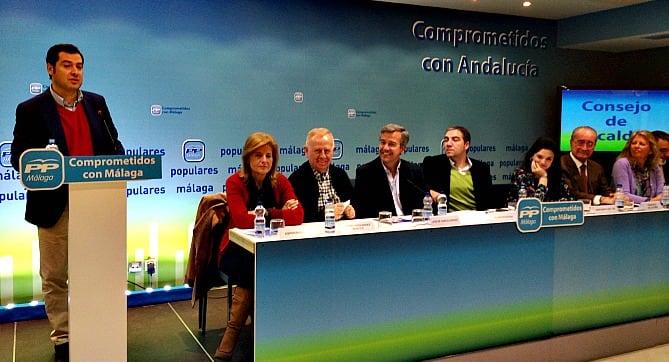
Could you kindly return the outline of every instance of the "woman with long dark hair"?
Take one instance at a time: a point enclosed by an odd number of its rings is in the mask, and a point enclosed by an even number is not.
[[[558,156],[558,149],[557,145],[551,138],[545,137],[539,137],[526,153],[522,165],[513,172],[511,187],[507,200],[512,201],[518,201],[518,191],[524,187],[527,192],[527,197],[533,197],[543,201],[573,200],[573,196],[566,185],[562,180],[560,166],[559,162],[554,162]]]

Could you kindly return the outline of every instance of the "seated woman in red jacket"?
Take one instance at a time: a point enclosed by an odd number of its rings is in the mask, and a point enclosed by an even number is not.
[[[296,196],[290,183],[285,176],[276,172],[279,156],[278,144],[270,134],[259,132],[251,134],[247,139],[242,152],[242,168],[226,180],[227,199],[231,217],[227,229],[234,227],[249,229],[254,227],[254,210],[259,201],[266,210],[265,218],[268,223],[271,218],[283,218],[286,225],[299,225],[303,222],[304,211]],[[221,359],[230,359],[240,330],[249,315],[253,302],[254,263],[252,254],[236,244],[229,241],[229,232],[226,230],[221,240],[219,252],[219,268],[237,283],[237,287],[234,292],[230,316],[224,335],[214,356]]]

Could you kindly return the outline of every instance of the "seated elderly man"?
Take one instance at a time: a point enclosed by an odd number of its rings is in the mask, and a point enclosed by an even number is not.
[[[592,127],[586,126],[581,126],[574,129],[571,136],[570,143],[570,153],[561,156],[561,160],[562,177],[571,192],[575,195],[576,199],[590,199],[594,205],[607,204],[614,204],[613,191],[602,166],[598,163],[590,159],[594,151],[597,139],[597,133]]]
[[[335,203],[335,219],[345,218],[350,219],[355,218],[355,209],[349,204],[344,203],[352,198],[353,186],[345,171],[331,164],[334,148],[334,138],[331,132],[325,128],[314,128],[308,132],[304,148],[307,159],[298,169],[289,176],[290,181],[297,197],[304,209],[304,222],[324,221],[324,208],[328,199],[332,199]]]

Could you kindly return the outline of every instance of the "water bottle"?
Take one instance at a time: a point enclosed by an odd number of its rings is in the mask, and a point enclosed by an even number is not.
[[[446,215],[448,211],[447,209],[448,207],[447,203],[448,198],[447,197],[444,193],[440,193],[437,198],[437,205],[438,215]]]
[[[667,185],[665,185],[663,189],[663,195],[661,201],[662,204],[665,209],[669,209],[669,184]]]
[[[335,205],[332,198],[327,199],[324,211],[324,228],[326,233],[335,233]]]
[[[521,185],[521,186],[518,192],[518,200],[522,199],[523,198],[528,198],[527,191],[524,185]]]
[[[432,201],[433,201],[429,192],[430,191],[426,192],[424,197],[423,200],[423,215],[424,221],[428,221],[433,212],[432,209]]]
[[[614,198],[614,203],[617,209],[617,210],[622,211],[624,207],[624,194],[622,186],[622,184],[617,184],[615,193]]]
[[[258,202],[257,206],[256,206],[254,211],[255,215],[255,219],[254,223],[255,227],[255,236],[258,237],[263,237],[265,232],[265,218],[264,214],[265,210],[262,204],[262,202]]]
[[[55,139],[52,138],[48,140],[48,144],[46,145],[45,149],[50,150],[57,150],[59,149],[57,144],[55,143]]]

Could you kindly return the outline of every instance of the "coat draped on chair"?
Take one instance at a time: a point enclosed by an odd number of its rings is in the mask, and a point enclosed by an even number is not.
[[[205,194],[201,199],[197,210],[186,271],[186,280],[189,286],[193,288],[191,303],[193,307],[197,301],[213,287],[222,284],[217,270],[219,246],[222,235],[229,222],[229,212],[226,193]]]

